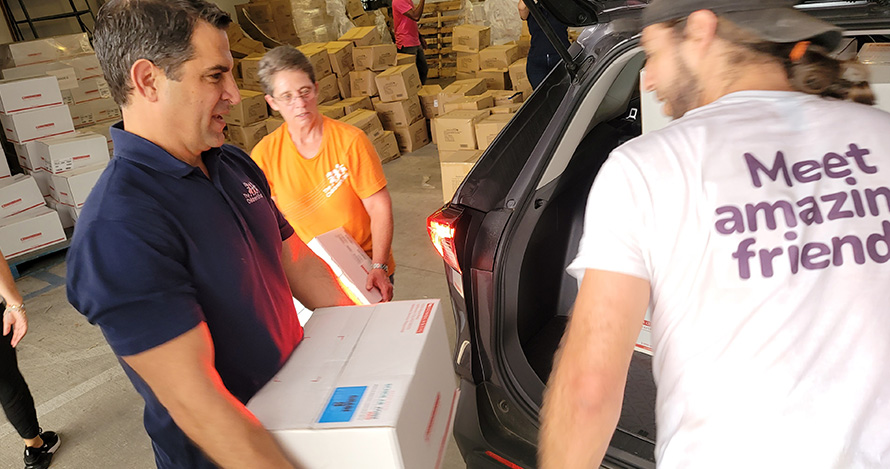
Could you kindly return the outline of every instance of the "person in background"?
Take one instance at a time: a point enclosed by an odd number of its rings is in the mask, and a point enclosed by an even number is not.
[[[280,46],[267,53],[259,63],[258,76],[266,94],[267,103],[282,115],[285,123],[254,146],[251,156],[268,178],[273,196],[284,215],[304,242],[341,226],[359,244],[373,261],[365,289],[378,288],[386,302],[392,298],[392,276],[396,270],[391,248],[393,233],[392,204],[381,162],[372,143],[361,129],[322,115],[318,109],[315,73],[310,62],[299,50],[289,46]]]
[[[0,295],[3,299],[2,336],[0,340],[0,403],[8,419],[25,443],[24,458],[25,469],[44,469],[50,466],[54,454],[60,446],[61,440],[57,433],[50,431],[43,431],[39,426],[35,405],[32,395],[18,367],[15,348],[27,332],[28,326],[25,305],[3,254],[0,251]]]
[[[531,38],[531,42],[527,59],[526,72],[530,83],[535,90],[553,68],[560,62],[561,58],[537,21],[530,16],[530,12],[523,0],[518,0],[518,8],[521,19],[526,20]],[[547,20],[565,48],[569,47],[567,26],[550,15],[544,8],[540,7],[541,12]]]
[[[101,330],[145,404],[144,421],[159,469],[262,468],[295,468],[299,462],[290,459],[244,404],[280,370],[304,336],[292,299],[310,308],[352,304],[325,263],[298,238],[273,202],[264,174],[242,150],[223,143],[224,115],[241,99],[231,71],[233,62],[226,33],[232,18],[211,2],[203,0],[110,0],[101,7],[97,16],[93,44],[113,97],[122,110],[123,121],[111,127],[115,155],[94,187],[78,221],[68,253],[67,290],[69,302]]]
[[[411,54],[416,56],[416,64],[422,84],[426,83],[428,72],[428,66],[424,52],[425,42],[419,35],[418,22],[422,16],[426,0],[420,0],[416,6],[411,0],[392,0],[393,26],[395,32],[395,42],[399,53]]]
[[[579,293],[548,384],[543,406],[539,449],[542,468],[599,467],[618,423],[629,366],[647,307],[652,309],[653,374],[657,386],[655,459],[658,468],[880,468],[890,463],[890,267],[890,138],[890,114],[870,106],[874,98],[867,83],[851,74],[857,65],[839,62],[831,54],[843,36],[838,28],[794,8],[790,0],[653,0],[643,12],[642,46],[647,57],[644,89],[655,92],[674,122],[616,148],[599,171],[590,192],[578,254],[567,270],[580,280]]]

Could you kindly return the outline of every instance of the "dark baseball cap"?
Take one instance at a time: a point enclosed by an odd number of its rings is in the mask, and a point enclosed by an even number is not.
[[[842,30],[836,26],[818,19],[793,7],[799,1],[795,0],[652,0],[643,13],[643,27],[686,17],[697,10],[709,10],[741,27],[752,31],[766,41],[778,43],[791,43],[808,40],[831,50],[836,48],[842,38]]]

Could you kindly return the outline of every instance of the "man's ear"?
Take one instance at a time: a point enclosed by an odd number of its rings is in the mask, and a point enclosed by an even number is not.
[[[684,42],[686,42],[687,50],[692,55],[686,59],[699,63],[704,57],[713,43],[716,35],[718,20],[717,16],[710,10],[698,10],[689,15],[684,32]]]
[[[163,71],[150,61],[146,59],[138,59],[132,66],[130,70],[130,80],[133,86],[133,93],[138,96],[141,96],[150,102],[154,102],[158,99],[159,91],[159,86],[162,80],[166,79]]]

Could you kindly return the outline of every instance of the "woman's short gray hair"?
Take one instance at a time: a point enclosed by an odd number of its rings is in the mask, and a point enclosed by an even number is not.
[[[272,97],[274,89],[274,75],[283,71],[301,71],[305,73],[314,84],[316,80],[314,68],[308,59],[302,52],[291,46],[279,46],[266,53],[264,57],[260,60],[258,68],[258,77],[264,92]]]

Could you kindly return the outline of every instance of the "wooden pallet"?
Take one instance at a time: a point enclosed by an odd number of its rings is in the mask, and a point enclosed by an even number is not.
[[[426,42],[427,46],[424,51],[430,66],[429,77],[451,77],[455,76],[454,63],[456,58],[452,50],[452,34],[454,26],[461,20],[460,12],[462,5],[460,1],[449,1],[426,4],[423,17],[419,21],[419,32]]]

